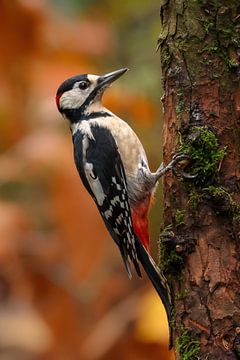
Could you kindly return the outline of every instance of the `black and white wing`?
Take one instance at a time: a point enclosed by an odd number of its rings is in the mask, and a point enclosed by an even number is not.
[[[76,166],[83,183],[93,198],[112,237],[119,247],[121,254],[129,276],[131,278],[131,272],[129,258],[131,259],[139,276],[141,276],[135,244],[135,235],[133,229],[131,214],[128,197],[125,172],[123,165],[115,140],[107,128],[97,126],[93,126],[86,132],[76,131],[73,136],[74,150],[74,155]]]
[[[154,261],[140,241],[134,233],[133,229],[130,206],[129,205],[125,173],[123,165],[115,140],[108,129],[96,126],[89,128],[87,132],[76,131],[73,137],[75,162],[82,181],[96,203],[108,230],[112,237],[119,247],[121,254],[129,276],[131,278],[131,272],[129,258],[131,259],[139,276],[141,276],[139,265],[140,262],[163,302],[167,313],[170,330],[170,342],[169,347],[172,347],[171,308],[171,299],[169,287],[164,276],[159,270]]]

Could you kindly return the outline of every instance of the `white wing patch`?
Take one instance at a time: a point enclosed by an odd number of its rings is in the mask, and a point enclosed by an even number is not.
[[[119,201],[120,203],[120,198],[118,195],[116,196],[111,200],[111,203],[114,207]]]
[[[114,206],[118,204],[120,202],[120,198],[118,195],[116,196],[110,201],[111,205],[110,204],[109,209],[104,212],[104,216],[105,216],[107,220],[111,217],[112,217],[112,216],[114,212]]]
[[[105,211],[104,214],[105,218],[108,219],[113,215],[112,209],[109,209]]]
[[[104,193],[103,188],[98,177],[94,174],[93,164],[86,161],[86,153],[89,146],[89,139],[93,138],[93,135],[90,127],[89,124],[82,124],[84,125],[86,130],[83,137],[82,145],[83,157],[84,171],[90,187],[96,199],[99,206],[102,206],[106,196]],[[81,122],[84,123],[88,123],[85,121]]]
[[[89,163],[85,163],[85,164],[84,168],[86,177],[88,181],[90,187],[92,191],[96,198],[97,202],[99,206],[102,206],[106,196],[104,193],[103,189],[98,177],[95,177],[94,173],[93,172],[93,164]]]

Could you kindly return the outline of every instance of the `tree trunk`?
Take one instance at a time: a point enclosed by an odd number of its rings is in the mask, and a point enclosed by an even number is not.
[[[240,164],[239,160],[240,136],[240,0],[162,0],[160,13],[161,19],[161,32],[159,40],[164,91],[164,161],[168,164],[173,154],[180,150],[191,156],[191,162],[183,170],[197,176],[193,179],[177,179],[173,174],[167,174],[164,179],[164,225],[160,237],[160,256],[161,264],[172,287],[175,317],[174,336],[176,358],[185,360],[206,359],[211,360],[240,359],[240,208]]]

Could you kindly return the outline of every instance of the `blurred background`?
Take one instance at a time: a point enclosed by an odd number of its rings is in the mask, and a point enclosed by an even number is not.
[[[81,73],[103,74],[124,67],[129,67],[130,71],[107,92],[104,98],[105,105],[124,119],[134,128],[145,146],[152,170],[156,168],[161,160],[161,143],[160,70],[159,55],[155,52],[159,29],[159,2],[139,0],[116,2],[109,0],[0,0],[1,55],[0,60],[0,213],[0,360],[45,360],[158,359],[167,360],[171,358],[168,351],[168,331],[163,307],[146,279],[140,280],[135,276],[129,281],[117,248],[107,233],[93,202],[83,188],[73,162],[71,138],[67,123],[62,119],[55,106],[55,92],[62,81],[71,76]],[[152,249],[153,257],[157,258],[157,242],[161,221],[161,194],[151,214]]]

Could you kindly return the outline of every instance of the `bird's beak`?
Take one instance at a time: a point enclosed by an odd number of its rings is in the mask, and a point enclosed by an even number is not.
[[[99,77],[97,83],[98,83],[97,88],[100,89],[107,87],[113,82],[116,80],[126,72],[130,69],[127,68],[123,68],[113,72],[105,74],[105,75]]]

